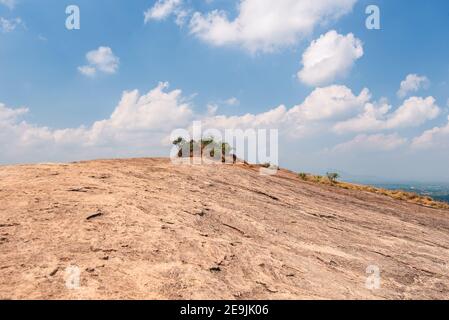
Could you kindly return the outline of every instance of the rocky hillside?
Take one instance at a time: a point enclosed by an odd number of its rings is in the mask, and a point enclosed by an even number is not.
[[[0,299],[78,299],[82,298],[109,299],[210,299],[374,299],[449,298],[449,211],[424,207],[377,194],[303,181],[294,173],[282,170],[275,176],[260,176],[258,167],[245,165],[205,166],[173,165],[165,158],[96,161],[68,164],[50,164],[0,167]],[[380,270],[380,287],[366,285],[374,283],[367,270]]]

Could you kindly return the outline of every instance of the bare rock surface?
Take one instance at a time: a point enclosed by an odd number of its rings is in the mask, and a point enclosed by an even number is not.
[[[44,164],[0,167],[0,299],[366,299],[449,299],[449,211],[428,208],[365,192],[353,191],[301,181],[294,173],[282,169],[276,176],[260,176],[258,167],[245,165],[206,166],[172,165],[168,159],[130,159],[93,161],[67,164]],[[366,287],[368,266],[377,266],[380,271],[380,288],[372,290]],[[80,271],[79,287],[70,286],[73,268]]]

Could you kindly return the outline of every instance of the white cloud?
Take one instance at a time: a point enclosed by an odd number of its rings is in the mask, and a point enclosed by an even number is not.
[[[369,135],[363,134],[357,136],[353,139],[347,142],[339,144],[333,148],[333,151],[338,152],[360,152],[391,151],[396,149],[406,144],[408,139],[403,138],[396,134],[385,135],[383,134]]]
[[[416,74],[409,74],[404,81],[401,82],[400,87],[400,88],[397,93],[398,97],[403,98],[405,98],[409,93],[418,91],[422,88],[426,88],[429,86],[430,82],[427,77],[423,76],[420,76]]]
[[[435,119],[440,113],[440,108],[436,105],[434,97],[428,97],[424,99],[420,97],[411,97],[404,102],[393,114],[387,121],[387,128],[395,128],[411,126],[418,126],[424,123],[428,120]]]
[[[284,134],[293,137],[301,137],[315,133],[327,131],[329,127],[326,123],[330,121],[334,121],[354,114],[361,110],[366,102],[371,98],[368,89],[364,89],[358,96],[354,95],[350,89],[344,86],[332,86],[328,87],[315,89],[302,103],[289,109],[282,105],[259,114],[252,114],[250,113],[239,116],[229,116],[219,115],[203,119],[205,126],[214,128],[225,129],[272,128],[279,129]]]
[[[29,110],[25,108],[12,109],[0,104],[0,143],[2,147],[0,162],[4,163],[33,161],[68,161],[97,158],[153,156],[167,156],[170,145],[168,139],[172,130],[180,128],[189,128],[193,120],[201,120],[204,129],[215,128],[219,130],[228,129],[279,129],[280,145],[286,161],[290,161],[292,152],[297,155],[298,150],[312,150],[308,158],[312,159],[316,153],[327,147],[346,156],[345,152],[386,152],[409,146],[407,139],[395,134],[361,134],[350,140],[342,143],[332,130],[335,121],[346,119],[363,112],[370,103],[370,91],[364,88],[358,95],[345,86],[330,86],[313,90],[303,102],[290,108],[282,105],[260,113],[250,113],[232,116],[217,115],[217,105],[209,105],[205,114],[195,114],[189,102],[191,98],[185,98],[180,90],[167,90],[168,83],[162,83],[143,96],[136,90],[124,92],[120,101],[110,116],[91,124],[72,128],[56,129],[34,125],[24,120]],[[449,141],[449,124],[446,128],[436,128],[424,134],[420,140],[416,139],[415,146],[420,142],[435,145]],[[373,112],[388,114],[389,106],[385,103],[373,105]],[[401,110],[400,115],[410,123],[410,119]],[[318,161],[322,158],[315,158],[314,162]]]
[[[78,67],[78,71],[83,74],[91,77],[95,75],[96,73],[96,68],[88,65],[84,66],[82,66]]]
[[[364,88],[358,96],[354,95],[350,89],[344,86],[336,85],[315,89],[304,101],[303,103],[290,110],[290,114],[295,114],[297,118],[308,121],[321,120],[337,120],[358,113],[363,107],[366,102],[368,102],[371,97],[369,90]]]
[[[391,107],[388,103],[384,102],[377,104],[369,102],[364,107],[364,112],[360,114],[356,117],[343,121],[339,122],[334,125],[334,131],[339,133],[348,132],[364,132],[383,129],[384,125],[384,118],[391,108]]]
[[[318,86],[330,83],[337,79],[346,76],[353,66],[355,61],[363,56],[364,52],[362,42],[351,33],[345,36],[338,34],[335,30],[331,30],[318,39],[313,41],[303,54],[302,59],[303,68],[298,73],[298,78],[307,85],[314,86]]]
[[[209,116],[213,116],[217,113],[218,109],[218,105],[214,104],[209,104],[207,107],[207,115]]]
[[[78,67],[78,71],[83,74],[87,76],[93,76],[99,71],[108,74],[112,74],[116,72],[119,66],[119,58],[114,55],[111,48],[102,46],[97,49],[89,52],[86,54],[86,58],[89,64],[87,65]]]
[[[23,108],[13,109],[7,108],[5,104],[1,103],[0,104],[0,124],[16,121],[16,119],[25,114],[29,111],[27,108]]]
[[[9,8],[13,8],[15,6],[16,2],[16,0],[0,0],[0,4],[7,6]]]
[[[449,148],[449,116],[447,125],[440,127],[436,127],[432,129],[426,131],[420,136],[414,139],[412,145],[415,148],[421,149],[438,148]]]
[[[258,128],[263,127],[278,128],[282,122],[286,121],[286,117],[287,111],[285,106],[280,106],[266,112],[255,114],[248,113],[244,115],[240,116],[227,116],[221,115],[210,117],[206,117],[202,119],[204,126],[205,127],[221,129],[237,129]]]
[[[241,103],[240,102],[237,98],[233,97],[230,98],[224,101],[225,104],[231,106],[237,106]]]
[[[14,159],[16,157],[33,159],[38,149],[40,154],[51,157],[53,151],[57,159],[61,159],[64,155],[69,154],[73,157],[77,154],[81,157],[123,156],[141,154],[145,152],[152,154],[151,146],[161,146],[161,140],[174,128],[187,126],[192,117],[192,111],[189,104],[183,101],[180,90],[166,91],[168,84],[163,82],[143,96],[137,90],[124,92],[121,100],[109,118],[97,121],[88,127],[82,126],[76,128],[58,129],[54,130],[46,127],[42,127],[27,123],[22,118],[29,110],[24,108],[16,109],[8,108],[0,103],[0,143],[2,147],[2,162],[7,157]],[[71,153],[63,151],[70,147]]]
[[[20,19],[22,18],[6,19],[0,16],[0,31],[4,33],[8,33],[14,31],[17,27],[22,26],[23,26],[23,21]]]
[[[189,10],[179,9],[175,11],[175,17],[176,15],[175,23],[179,26],[183,26],[188,18],[190,13],[190,11]]]
[[[347,132],[362,132],[395,129],[420,126],[429,120],[435,119],[441,113],[441,109],[437,106],[433,97],[422,98],[420,97],[411,97],[405,101],[402,105],[393,112],[389,112],[392,107],[385,101],[378,104],[368,103],[364,106],[364,112],[354,118],[337,123],[334,127],[335,131],[340,133]]]
[[[190,31],[202,40],[215,46],[236,45],[241,46],[252,52],[262,51],[269,52],[280,48],[297,44],[301,40],[310,35],[317,25],[324,24],[337,19],[351,11],[356,0],[317,0],[313,1],[307,0],[241,0],[238,9],[238,16],[233,20],[229,20],[227,12],[215,10],[206,14],[195,12],[190,23]]]
[[[150,130],[154,131],[171,129],[173,126],[185,124],[187,119],[192,115],[192,111],[187,103],[183,103],[180,90],[174,90],[170,92],[164,92],[168,87],[168,83],[160,83],[157,87],[149,92],[145,95],[140,96],[137,90],[124,93],[120,102],[111,116],[106,122],[106,127],[110,127],[115,129],[136,131],[143,130]]]
[[[158,0],[153,7],[144,12],[144,20],[146,24],[151,20],[163,20],[172,14],[177,13],[178,19],[182,18],[186,15],[184,10],[178,11],[182,4],[182,0]]]
[[[410,158],[410,145],[407,137],[401,137],[397,133],[379,134],[363,134],[340,137],[332,131],[334,122],[354,117],[352,114],[365,113],[368,104],[372,105],[372,112],[380,114],[374,119],[380,118],[384,122],[391,118],[394,113],[386,101],[375,103],[370,102],[370,92],[365,88],[357,95],[345,86],[333,86],[315,89],[299,104],[290,108],[283,105],[270,109],[265,112],[231,116],[217,115],[216,105],[209,105],[207,113],[195,114],[190,103],[191,97],[183,97],[181,90],[169,90],[166,83],[162,83],[145,94],[141,94],[136,90],[124,92],[121,100],[114,109],[110,116],[93,123],[71,128],[55,129],[30,123],[25,118],[29,111],[25,108],[10,108],[0,103],[0,143],[2,147],[0,155],[0,163],[64,161],[84,160],[98,158],[112,158],[158,156],[168,156],[171,145],[168,137],[174,129],[183,128],[188,129],[194,120],[202,120],[203,128],[230,129],[279,129],[279,144],[280,158],[283,165],[295,169],[317,172],[323,168],[339,168],[346,171],[361,170],[371,174],[395,176],[438,178],[441,171],[448,173],[444,166],[449,148],[449,124],[429,130],[413,140],[412,146],[417,150],[421,148],[438,148],[437,151],[416,153],[416,157]],[[437,152],[441,156],[430,169],[425,169],[418,163],[422,157],[433,160]],[[334,153],[323,156],[323,150]],[[402,117],[411,123],[410,117]],[[438,169],[438,175],[434,174]]]
[[[425,98],[413,97],[407,100],[398,108],[394,112],[390,112],[391,107],[385,100],[378,103],[370,102],[371,94],[365,87],[357,96],[348,87],[336,85],[313,90],[303,102],[289,109],[282,105],[278,107],[259,114],[247,114],[240,116],[226,116],[220,115],[206,118],[205,122],[209,127],[220,128],[275,128],[279,129],[281,134],[298,138],[312,135],[316,136],[325,136],[334,131],[341,132],[366,132],[374,130],[394,129],[418,126],[429,120],[434,119],[440,114],[440,109],[435,103],[435,99],[431,97]],[[365,143],[372,143],[375,150],[386,151],[406,144],[407,139],[400,137],[396,134],[377,134],[373,135],[361,134],[349,142],[338,146],[338,151],[350,147],[356,147]]]

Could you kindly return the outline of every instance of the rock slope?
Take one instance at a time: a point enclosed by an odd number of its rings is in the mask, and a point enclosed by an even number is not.
[[[214,165],[201,166],[173,165],[166,159],[131,159],[94,161],[66,164],[45,164],[0,167],[0,299],[372,299],[449,299],[449,211],[428,208],[365,192],[348,190],[301,181],[294,173],[282,169],[276,176],[260,176],[258,167],[241,164],[220,166]],[[380,288],[366,285],[374,283],[367,270],[380,270]]]

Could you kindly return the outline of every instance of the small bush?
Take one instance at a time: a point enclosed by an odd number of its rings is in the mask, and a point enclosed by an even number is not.
[[[298,175],[300,179],[301,179],[305,181],[307,180],[307,176],[309,176],[305,173],[299,173]]]
[[[179,137],[172,142],[178,149],[178,157],[188,157],[200,156],[202,157],[206,155],[211,158],[216,159],[221,159],[222,163],[226,161],[226,157],[230,155],[230,153],[233,149],[228,143],[224,142],[219,142],[215,141],[213,137],[204,138],[198,141],[193,140],[187,141],[181,137]]]
[[[331,172],[329,172],[326,174],[328,179],[331,184],[335,184],[340,177],[341,176],[337,173]]]
[[[263,168],[270,168],[271,166],[271,164],[269,163],[265,163],[261,165]]]

